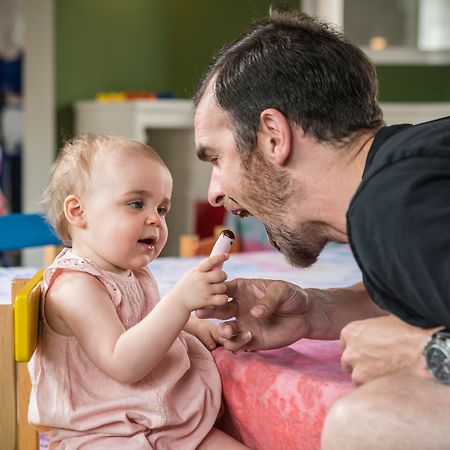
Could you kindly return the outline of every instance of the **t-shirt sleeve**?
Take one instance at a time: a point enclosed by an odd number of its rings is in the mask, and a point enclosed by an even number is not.
[[[377,304],[412,324],[425,327],[440,325],[450,326],[450,158],[419,156],[398,161],[370,176],[353,199],[348,216],[348,230],[352,247],[363,274],[364,282],[369,293]]]

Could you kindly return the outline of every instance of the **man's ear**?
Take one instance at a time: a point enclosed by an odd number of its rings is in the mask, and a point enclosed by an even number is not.
[[[80,199],[77,195],[71,194],[65,198],[64,205],[64,211],[67,221],[72,225],[76,227],[84,228],[86,225],[86,218],[82,203]]]
[[[261,113],[260,118],[260,130],[261,134],[258,139],[263,139],[264,143],[263,149],[269,152],[269,157],[273,159],[278,165],[285,165],[287,162],[292,150],[292,135],[291,128],[287,119],[281,112],[273,108],[268,108]]]

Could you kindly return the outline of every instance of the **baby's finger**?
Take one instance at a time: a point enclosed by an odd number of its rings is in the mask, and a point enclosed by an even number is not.
[[[198,266],[198,270],[205,272],[211,271],[212,270],[216,267],[221,265],[222,264],[228,259],[229,259],[229,254],[220,254],[212,256],[211,256],[201,261]]]
[[[228,301],[228,296],[224,294],[215,294],[217,295],[212,295],[211,300],[209,303],[212,305],[220,306],[226,304]]]
[[[214,350],[215,349],[217,345],[213,337],[211,334],[207,334],[209,335],[203,336],[203,342],[206,347],[210,350]]]
[[[227,273],[221,270],[212,270],[212,271],[206,273],[208,283],[214,284],[223,283],[227,278]]]
[[[210,292],[213,294],[226,294],[226,287],[224,283],[218,283],[214,284],[211,284],[210,288]],[[228,299],[228,296],[227,297]]]

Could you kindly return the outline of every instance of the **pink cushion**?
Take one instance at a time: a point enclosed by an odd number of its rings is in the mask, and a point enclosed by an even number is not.
[[[268,351],[231,353],[222,348],[215,350],[214,355],[222,377],[225,406],[225,413],[219,426],[235,436],[253,449],[264,450],[306,450],[320,449],[320,434],[326,414],[335,400],[352,388],[350,376],[342,372],[340,365],[340,347],[338,341],[316,341],[304,339],[286,348]]]

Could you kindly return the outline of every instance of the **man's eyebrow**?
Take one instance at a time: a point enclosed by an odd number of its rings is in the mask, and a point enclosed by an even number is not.
[[[199,146],[199,147],[197,150],[197,156],[200,160],[205,161],[207,161],[208,157],[211,153],[212,149],[206,146]]]

